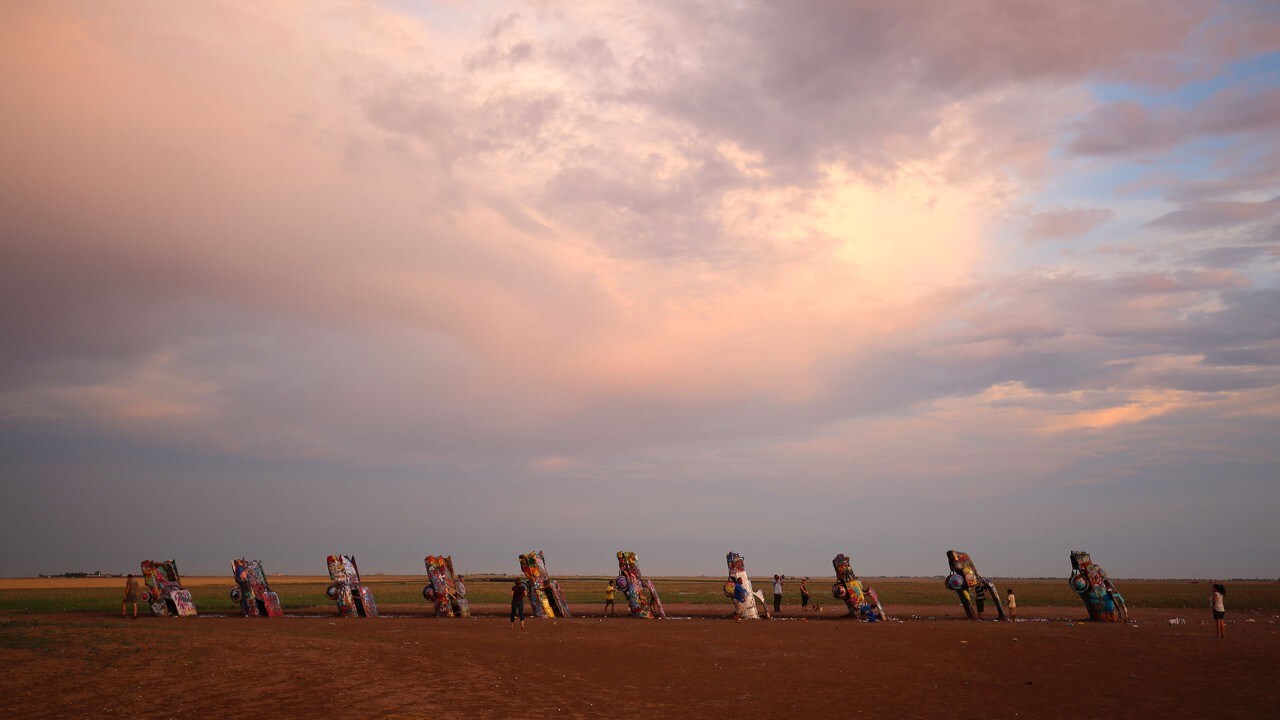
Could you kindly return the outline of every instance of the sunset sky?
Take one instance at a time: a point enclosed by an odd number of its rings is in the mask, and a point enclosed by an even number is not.
[[[322,574],[327,553],[356,554],[364,571],[421,573],[425,553],[452,553],[462,572],[517,572],[516,554],[540,547],[553,574],[613,572],[615,550],[635,550],[647,574],[724,574],[726,551],[743,552],[751,573],[825,574],[842,551],[862,575],[942,575],[947,548],[969,551],[984,575],[1067,576],[1071,549],[1086,549],[1115,577],[1280,577],[1280,4],[1248,1],[948,2],[441,2],[7,2],[0,5],[0,546],[0,576],[81,570],[137,571],[140,559],[174,557],[186,573],[228,573],[231,557],[261,558],[268,572]]]

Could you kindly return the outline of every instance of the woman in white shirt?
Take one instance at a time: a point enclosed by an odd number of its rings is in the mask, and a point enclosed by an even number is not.
[[[1214,584],[1211,599],[1211,607],[1212,613],[1216,626],[1216,638],[1225,638],[1225,610],[1224,601],[1226,589],[1224,585],[1220,584]]]

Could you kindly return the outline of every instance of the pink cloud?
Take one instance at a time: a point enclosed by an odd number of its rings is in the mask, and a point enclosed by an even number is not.
[[[1059,241],[1074,240],[1115,217],[1115,211],[1104,208],[1067,208],[1042,211],[1031,214],[1024,236],[1028,241]]]

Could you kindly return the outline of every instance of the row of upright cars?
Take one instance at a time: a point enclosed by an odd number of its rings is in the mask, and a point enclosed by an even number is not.
[[[1084,603],[1092,621],[1119,622],[1129,619],[1126,602],[1105,572],[1083,551],[1072,551],[1070,585]],[[373,589],[361,581],[355,556],[329,555],[326,561],[331,581],[325,592],[343,617],[377,617],[378,611]],[[951,549],[946,553],[950,572],[943,581],[948,589],[955,592],[968,618],[978,619],[981,599],[991,603],[1002,621],[1008,616],[994,581],[979,574],[969,554]],[[197,611],[189,591],[182,587],[175,560],[141,562],[146,589],[142,596],[154,615],[193,616]],[[284,613],[279,597],[271,588],[260,560],[232,560],[234,585],[229,594],[244,616],[281,617]],[[423,598],[433,604],[437,617],[470,617],[470,608],[463,577],[456,572],[450,555],[428,555],[424,560],[429,583],[423,588]],[[519,555],[528,600],[534,617],[570,617],[572,613],[558,582],[549,576],[542,550]],[[666,618],[666,612],[654,583],[642,575],[635,552],[618,551],[619,574],[614,582],[626,599],[631,615],[642,618]],[[836,576],[831,595],[845,602],[849,615],[863,621],[874,622],[887,618],[875,589],[863,586],[847,555],[839,554],[832,560]],[[725,556],[730,575],[723,591],[732,598],[737,579],[741,579],[749,597],[739,610],[745,619],[755,619],[769,612],[762,593],[752,589],[742,555],[731,551]]]

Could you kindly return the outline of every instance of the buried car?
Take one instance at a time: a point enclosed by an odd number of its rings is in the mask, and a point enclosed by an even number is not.
[[[1123,597],[1116,589],[1103,569],[1092,561],[1090,555],[1083,551],[1071,551],[1072,572],[1069,581],[1071,588],[1080,596],[1086,607],[1090,620],[1104,622],[1122,622],[1128,619],[1127,606]]]
[[[197,611],[189,591],[182,587],[175,560],[171,559],[164,561],[141,561],[141,569],[146,588],[142,595],[142,600],[148,604],[153,615],[162,616],[195,616]]]
[[[666,619],[666,613],[659,596],[651,580],[644,579],[637,564],[636,553],[628,551],[618,551],[619,576],[615,580],[615,587],[622,591],[627,600],[632,617]]]
[[[833,560],[837,581],[832,588],[832,593],[835,598],[843,600],[847,606],[849,615],[868,622],[875,622],[886,618],[875,589],[864,587],[861,581],[852,570],[850,558],[843,554],[838,554]]]
[[[332,582],[326,590],[326,595],[336,603],[341,617],[376,617],[378,613],[373,591],[366,585],[362,584],[354,556],[330,555],[327,559],[328,569]]]
[[[235,584],[230,591],[231,600],[239,603],[242,615],[246,617],[283,617],[283,611],[279,596],[271,590],[260,560],[247,560],[242,558],[231,561]]]
[[[994,604],[1000,620],[1006,620],[1006,614],[994,582],[978,574],[975,566],[968,554],[960,551],[950,550],[946,553],[951,573],[945,579],[945,586],[956,593],[969,619],[980,620],[986,601]]]
[[[424,560],[429,582],[423,589],[423,597],[429,602],[433,603],[436,615],[448,617],[470,617],[469,603],[466,597],[466,589],[461,576],[455,574],[451,556],[440,556],[428,555]]]
[[[733,600],[737,578],[740,578],[746,593],[746,600],[741,603],[740,613],[742,619],[760,619],[760,607],[768,618],[768,607],[762,592],[753,590],[750,579],[745,569],[745,558],[736,552],[731,551],[726,554],[726,560],[730,575],[723,587],[723,591],[726,596]]]
[[[571,617],[571,611],[558,583],[549,577],[545,565],[545,558],[543,552],[539,550],[519,556],[520,567],[526,578],[526,593],[535,617]]]

